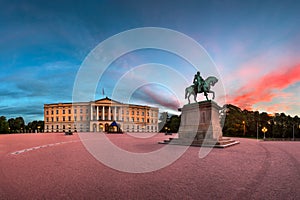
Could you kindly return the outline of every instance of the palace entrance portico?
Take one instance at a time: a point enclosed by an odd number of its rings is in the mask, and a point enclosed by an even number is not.
[[[107,132],[108,130],[109,124],[111,124],[111,122],[109,121],[103,121],[99,122],[95,121],[92,122],[91,120],[90,125],[91,129],[89,129],[93,132]]]
[[[117,121],[119,123],[123,121],[125,117],[121,117],[124,113],[124,109],[126,109],[125,105],[118,102],[113,101],[110,99],[106,98],[98,101],[92,102],[90,105],[90,130],[94,132],[107,132],[109,128],[109,126],[113,121]]]

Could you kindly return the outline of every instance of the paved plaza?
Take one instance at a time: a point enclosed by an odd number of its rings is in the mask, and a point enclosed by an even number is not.
[[[199,147],[190,147],[177,161],[162,169],[147,173],[128,173],[109,168],[97,160],[86,150],[77,134],[66,136],[61,133],[53,133],[51,134],[22,134],[0,135],[0,199],[300,199],[300,142],[268,142],[239,138],[240,144],[224,149],[214,148],[205,158],[199,159]],[[161,133],[146,139],[138,138],[125,134],[112,134],[107,136],[113,143],[126,150],[138,153],[150,152],[163,147],[164,145],[156,143],[170,137]]]

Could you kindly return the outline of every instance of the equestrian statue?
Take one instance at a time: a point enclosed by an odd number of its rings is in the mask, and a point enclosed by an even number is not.
[[[210,91],[210,87],[215,85],[218,81],[218,80],[216,77],[212,76],[210,76],[204,80],[201,76],[200,72],[199,71],[194,75],[193,85],[190,86],[185,89],[185,99],[189,98],[188,99],[189,105],[190,103],[190,96],[193,95],[194,97],[194,101],[197,102],[196,98],[198,93],[204,93],[205,96],[207,101],[209,100],[208,97],[208,93],[212,93],[213,95],[212,99],[216,98],[215,97],[215,92],[211,90]]]

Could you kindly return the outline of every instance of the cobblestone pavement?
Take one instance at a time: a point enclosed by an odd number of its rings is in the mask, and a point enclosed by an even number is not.
[[[249,139],[238,138],[240,144],[224,149],[213,149],[205,158],[199,159],[199,147],[191,147],[176,161],[170,165],[160,170],[147,173],[134,174],[117,171],[104,165],[93,157],[84,147],[77,134],[70,136],[54,133],[56,134],[26,134],[0,135],[0,199],[300,199],[300,142],[266,142]],[[164,146],[156,143],[171,136],[159,134],[147,139],[137,138],[124,134],[122,135],[107,135],[110,140],[121,148],[134,152],[151,152]]]

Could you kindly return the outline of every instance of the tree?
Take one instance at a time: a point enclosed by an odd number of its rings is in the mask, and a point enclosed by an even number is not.
[[[0,119],[0,133],[9,133],[9,125],[7,121],[5,116],[1,116]]]
[[[44,126],[44,121],[39,121],[35,120],[33,121],[28,123],[26,127],[26,131],[29,132],[33,132],[37,131],[39,132],[43,132]]]
[[[14,118],[9,119],[8,122],[10,128],[10,132],[15,133],[17,133],[24,132],[25,128],[25,123],[23,118],[22,117],[18,117],[14,119]]]
[[[158,125],[160,132],[164,132],[164,130],[166,126],[169,127],[169,119],[170,121],[169,117],[168,112],[165,112],[161,113],[160,117],[160,121]]]
[[[177,133],[180,125],[180,121],[181,117],[176,115],[172,115],[174,116],[171,116],[170,121],[169,128],[170,126],[170,132],[175,133]]]
[[[242,110],[234,105],[228,104],[226,107],[225,122],[223,128],[223,132],[224,136],[242,136],[244,131],[244,126],[243,121],[245,120],[243,114]]]

